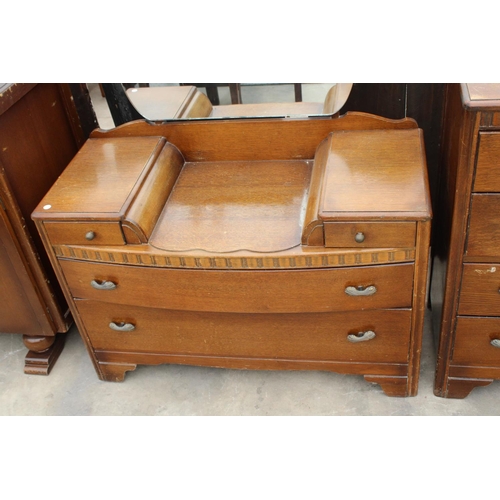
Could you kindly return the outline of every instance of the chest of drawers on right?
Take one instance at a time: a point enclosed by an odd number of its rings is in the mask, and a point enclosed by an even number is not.
[[[448,91],[445,118],[442,165],[439,194],[439,217],[437,241],[435,252],[431,300],[435,322],[435,332],[440,334],[435,386],[437,396],[461,398],[467,396],[474,387],[487,385],[495,379],[500,379],[500,109],[496,111],[493,102],[483,99],[473,100],[478,89],[472,85],[452,85]]]

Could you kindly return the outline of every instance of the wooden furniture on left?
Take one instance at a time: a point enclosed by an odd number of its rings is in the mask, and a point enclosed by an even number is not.
[[[72,317],[30,215],[34,208],[84,142],[85,137],[75,105],[75,99],[68,84],[0,84],[0,333],[18,333],[23,335],[24,343],[29,350],[25,360],[25,373],[36,374],[48,374],[63,348],[64,335],[72,323]]]
[[[431,209],[422,134],[413,120],[393,121],[360,113],[351,113],[338,119],[197,121],[160,124],[135,122],[107,132],[95,131],[32,214],[34,218],[100,379],[118,382],[139,364],[173,363],[244,369],[292,369],[323,370],[362,375],[392,396],[411,396],[417,393],[427,278]]]

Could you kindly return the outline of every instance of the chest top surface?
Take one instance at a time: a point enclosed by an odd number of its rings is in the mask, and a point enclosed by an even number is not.
[[[500,110],[500,83],[467,83],[462,85],[462,99],[465,106],[474,109],[492,109],[497,111]]]
[[[354,221],[379,222],[427,220],[431,217],[426,168],[421,131],[417,129],[332,132],[324,138],[311,158],[294,159],[293,144],[288,158],[264,160],[224,160],[223,151],[217,161],[186,161],[181,150],[162,137],[132,137],[92,139],[87,142],[33,213],[33,218],[50,221],[50,230],[58,232],[58,242],[66,239],[60,231],[70,230],[65,224],[107,222],[116,224],[117,235],[122,231],[124,244],[144,243],[157,250],[177,252],[201,251],[219,253],[245,251],[267,253],[287,251],[294,248],[300,251],[301,245],[324,246],[322,234],[310,239],[310,231],[322,230],[323,223]],[[97,244],[113,244],[105,236]],[[82,234],[90,229],[73,229]],[[223,143],[214,142],[215,146],[223,148]]]

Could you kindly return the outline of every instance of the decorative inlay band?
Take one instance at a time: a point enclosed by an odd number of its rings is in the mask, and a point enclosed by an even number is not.
[[[352,251],[320,253],[301,255],[289,255],[264,257],[260,255],[256,257],[249,256],[241,257],[235,256],[211,257],[198,255],[194,256],[185,255],[181,257],[173,255],[151,254],[140,252],[126,251],[99,251],[90,247],[85,249],[77,246],[55,245],[53,249],[57,257],[88,261],[139,265],[149,267],[214,269],[276,269],[337,267],[367,265],[413,261],[415,257],[415,250],[406,248],[375,251],[371,249],[364,251]]]

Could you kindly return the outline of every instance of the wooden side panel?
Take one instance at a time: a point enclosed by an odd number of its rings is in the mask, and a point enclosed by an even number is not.
[[[49,189],[64,168],[71,160],[77,151],[77,146],[58,88],[56,84],[39,84],[14,106],[0,116],[0,160],[10,184],[14,196],[28,227],[37,242],[36,230],[30,217],[33,210],[43,196]]]
[[[0,207],[0,333],[19,333],[27,335],[54,335],[53,327],[47,318],[43,303],[37,293],[31,277],[28,273],[18,245],[17,245],[5,216],[5,212]]]
[[[108,131],[97,130],[93,132],[91,137],[117,137],[160,136],[164,137],[181,151],[187,162],[206,161],[275,160],[304,159],[313,159],[317,146],[333,131],[359,130],[402,129],[417,129],[416,121],[409,119],[391,120],[362,113],[352,113],[338,119],[322,118],[305,120],[283,119],[275,119],[183,121],[164,123],[152,125],[142,121],[136,121]]]
[[[37,287],[56,325],[57,331],[66,331],[70,323],[70,318],[65,316],[67,308],[63,295],[53,272],[37,230],[30,216],[35,207],[77,151],[82,139],[81,132],[74,125],[74,110],[66,84],[16,84],[23,92],[6,107],[2,107],[0,117],[0,188],[15,238],[18,243],[34,279],[33,286]],[[0,102],[4,105],[4,94]]]
[[[447,93],[446,113],[442,152],[442,168],[440,172],[439,189],[440,195],[436,212],[437,217],[435,233],[436,237],[433,243],[434,259],[433,276],[440,277],[440,283],[433,282],[431,299],[435,332],[439,334],[439,343],[435,385],[435,395],[445,395],[455,326],[455,315],[458,304],[458,291],[460,286],[462,259],[464,251],[468,212],[474,163],[474,154],[479,124],[479,116],[464,109],[462,105],[459,85],[450,85]]]

